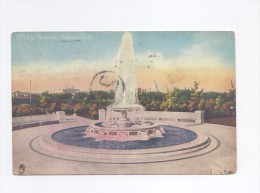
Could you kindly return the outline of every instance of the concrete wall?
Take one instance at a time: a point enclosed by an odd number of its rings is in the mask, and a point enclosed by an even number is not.
[[[136,117],[134,118],[139,119],[141,118],[145,120],[149,120],[174,121],[189,121],[194,122],[197,124],[203,124],[204,122],[204,111],[186,112],[175,112],[157,111],[144,111],[139,114],[136,114],[128,113],[128,117]],[[106,115],[107,115],[106,111],[102,109],[103,110],[99,111],[99,120],[105,120]],[[116,119],[120,119],[122,116],[120,112],[113,112],[113,117],[116,117]]]
[[[44,125],[55,124],[59,123],[60,121],[64,119],[65,113],[64,111],[57,111],[56,113],[43,115],[38,115],[19,117],[15,117],[12,119],[13,129],[14,130],[15,130],[32,127]]]
[[[106,120],[106,110],[102,109],[99,109],[99,120],[103,121]]]

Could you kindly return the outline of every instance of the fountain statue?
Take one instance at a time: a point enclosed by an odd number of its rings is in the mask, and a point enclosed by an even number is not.
[[[89,127],[86,130],[86,137],[93,137],[97,140],[113,140],[118,141],[141,140],[147,140],[154,137],[161,137],[164,132],[163,128],[154,122],[150,121],[143,121],[142,116],[142,112],[144,109],[144,107],[138,104],[138,99],[136,90],[135,73],[135,62],[133,45],[133,41],[131,33],[125,32],[122,39],[119,49],[116,62],[117,70],[117,88],[115,94],[115,100],[113,104],[107,107],[106,116],[106,121],[102,122],[99,121],[91,123]]]

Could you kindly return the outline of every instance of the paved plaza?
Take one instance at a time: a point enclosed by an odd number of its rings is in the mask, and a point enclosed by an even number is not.
[[[45,155],[34,151],[30,146],[33,139],[39,136],[54,132],[55,131],[89,124],[91,120],[75,116],[74,118],[70,117],[69,121],[58,124],[39,126],[13,131],[13,174],[19,174],[19,167],[22,163],[25,166],[24,175],[36,174],[228,174],[235,173],[236,169],[236,128],[234,127],[225,126],[210,124],[197,125],[193,123],[169,122],[163,122],[160,124],[166,124],[194,130],[199,130],[207,133],[207,134],[215,139],[215,148],[210,151],[203,154],[187,158],[172,160],[174,161],[167,161],[151,163],[124,164],[96,163],[88,162],[88,161],[65,159],[61,157],[56,157],[52,155]]]

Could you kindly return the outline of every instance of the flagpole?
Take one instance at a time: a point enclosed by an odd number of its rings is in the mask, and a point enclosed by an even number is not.
[[[29,94],[30,100],[30,105],[31,103],[31,79],[30,82],[30,96]]]

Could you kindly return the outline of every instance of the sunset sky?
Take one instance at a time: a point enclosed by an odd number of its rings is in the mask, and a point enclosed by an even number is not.
[[[12,90],[29,91],[29,82],[32,81],[32,92],[41,92],[45,90],[52,92],[61,92],[62,88],[75,86],[83,91],[89,90],[91,80],[96,73],[103,70],[109,70],[116,71],[116,58],[123,34],[123,32],[47,32],[43,33],[34,32],[30,33],[14,33],[12,36],[12,81],[13,85]],[[188,88],[192,87],[195,80],[200,81],[200,87],[207,91],[217,91],[221,92],[229,90],[231,80],[235,83],[235,38],[233,32],[131,32],[133,39],[134,49],[136,61],[136,78],[137,86],[149,91],[154,81],[158,84],[159,90],[165,91],[174,87],[183,88]],[[103,88],[97,83],[93,89],[112,89],[115,87],[107,88]],[[109,82],[113,77],[106,77]]]

